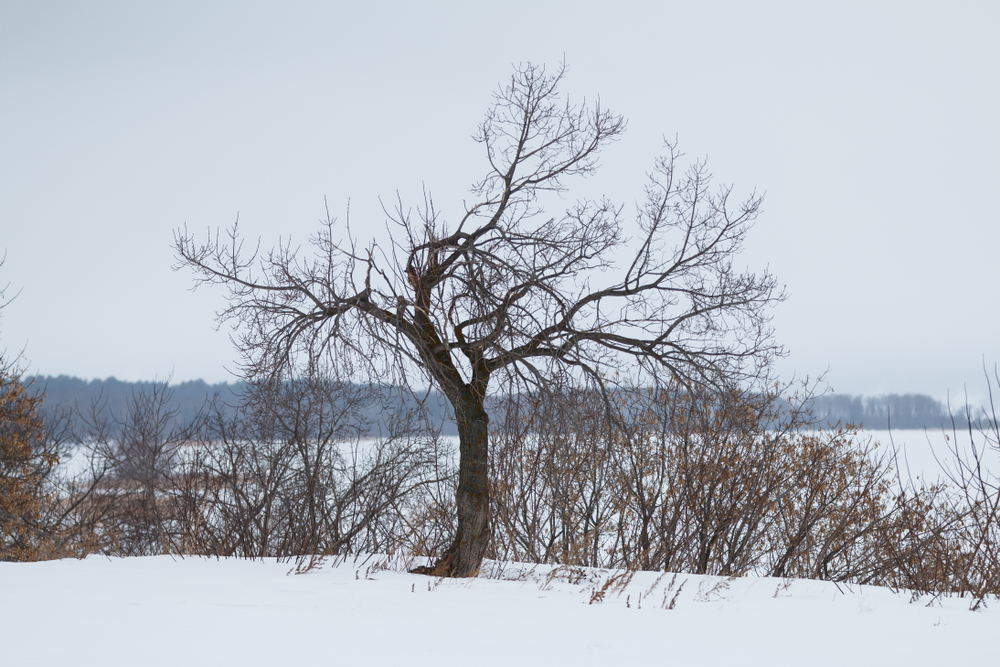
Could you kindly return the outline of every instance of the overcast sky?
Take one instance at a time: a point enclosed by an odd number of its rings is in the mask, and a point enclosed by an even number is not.
[[[173,271],[172,232],[183,224],[200,232],[239,221],[268,247],[280,237],[305,242],[324,213],[324,196],[333,214],[343,216],[349,199],[354,229],[380,230],[385,224],[378,197],[416,203],[424,186],[452,219],[487,164],[472,136],[498,85],[518,62],[557,64],[564,56],[571,69],[564,90],[573,99],[596,99],[629,119],[627,136],[604,153],[602,172],[576,194],[607,194],[631,208],[642,195],[643,176],[662,149],[662,136],[677,137],[689,157],[707,157],[716,179],[743,194],[766,191],[764,209],[739,263],[773,272],[791,296],[774,311],[777,336],[790,353],[776,368],[783,377],[828,374],[829,385],[841,393],[921,392],[938,396],[985,389],[981,364],[1000,362],[1000,204],[1000,3],[994,2],[556,2],[49,2],[0,0],[0,251],[7,251],[0,282],[19,297],[1,312],[0,347],[9,357],[23,350],[31,372],[93,378],[231,381],[234,356],[226,328],[216,332],[214,313],[224,302],[222,290],[190,292],[192,272]]]

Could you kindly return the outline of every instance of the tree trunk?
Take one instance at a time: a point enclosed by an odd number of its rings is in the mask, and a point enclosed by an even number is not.
[[[468,391],[462,401],[456,401],[454,406],[460,441],[459,481],[456,496],[458,525],[456,535],[452,544],[435,565],[416,568],[413,573],[447,577],[473,577],[477,575],[488,546],[490,535],[490,513],[488,467],[488,418],[481,398]]]

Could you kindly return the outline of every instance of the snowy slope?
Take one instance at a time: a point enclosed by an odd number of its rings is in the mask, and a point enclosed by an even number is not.
[[[832,583],[754,578],[724,580],[714,577],[637,573],[623,590],[608,586],[604,601],[589,603],[611,573],[593,570],[572,572],[514,566],[492,579],[441,580],[373,567],[378,559],[328,563],[304,574],[290,573],[295,563],[158,557],[127,559],[94,558],[25,564],[0,563],[0,665],[290,665],[294,664],[441,665],[482,665],[986,665],[1000,660],[994,640],[1000,628],[1000,603],[972,613],[967,599],[911,600],[910,594],[869,587],[839,588]]]

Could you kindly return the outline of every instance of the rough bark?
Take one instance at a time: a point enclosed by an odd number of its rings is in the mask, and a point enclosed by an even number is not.
[[[416,568],[414,573],[452,577],[473,577],[477,575],[489,544],[490,534],[490,508],[488,470],[488,417],[481,398],[469,397],[455,405],[455,410],[460,442],[459,482],[456,495],[458,525],[456,535],[450,547],[434,565]]]

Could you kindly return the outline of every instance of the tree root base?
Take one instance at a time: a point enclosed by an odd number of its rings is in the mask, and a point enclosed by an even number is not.
[[[457,578],[470,578],[478,575],[480,568],[478,564],[475,568],[462,568],[455,562],[451,553],[447,553],[434,564],[427,566],[419,566],[410,570],[409,573],[436,577]]]

